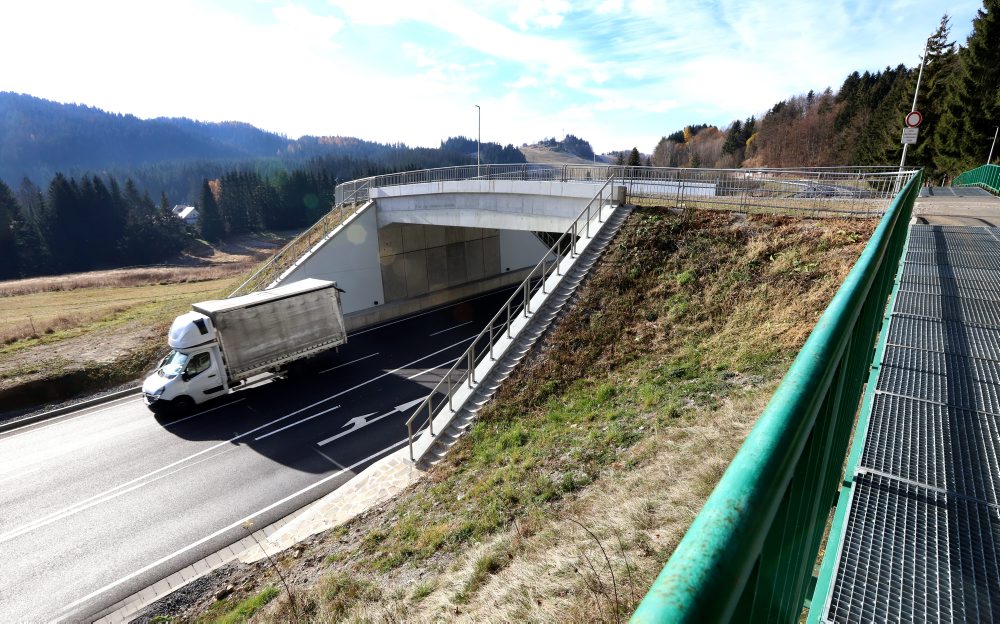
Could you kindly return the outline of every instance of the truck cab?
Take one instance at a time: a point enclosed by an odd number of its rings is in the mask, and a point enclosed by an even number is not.
[[[215,329],[210,318],[197,312],[189,312],[175,319],[168,336],[168,343],[172,351],[162,359],[154,373],[147,377],[142,387],[144,399],[148,407],[155,412],[162,412],[169,408],[178,411],[185,411],[209,399],[226,394],[228,386]]]

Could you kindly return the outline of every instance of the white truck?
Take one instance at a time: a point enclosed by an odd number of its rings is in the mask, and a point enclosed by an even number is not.
[[[347,343],[339,290],[334,282],[312,279],[305,279],[271,289],[229,299],[208,301],[192,304],[193,310],[176,318],[169,330],[168,343],[172,350],[141,385],[145,403],[155,413],[189,411],[196,405],[246,385],[248,379],[282,373],[293,363]]]

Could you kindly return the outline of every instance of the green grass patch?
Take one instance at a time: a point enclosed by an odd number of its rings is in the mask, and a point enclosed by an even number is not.
[[[248,621],[254,614],[279,595],[280,591],[276,587],[270,586],[260,592],[241,601],[225,600],[217,601],[210,606],[208,612],[195,621],[199,624],[236,624]]]
[[[338,572],[324,577],[320,586],[320,598],[328,613],[337,621],[343,619],[350,610],[358,603],[364,601],[373,601],[381,598],[381,593],[377,587],[369,581],[357,578],[345,572]]]

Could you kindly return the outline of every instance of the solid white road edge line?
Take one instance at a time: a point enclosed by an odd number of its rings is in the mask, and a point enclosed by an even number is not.
[[[321,371],[317,374],[322,374],[357,362],[379,355],[379,353],[377,352],[350,361]]]
[[[99,589],[63,607],[62,611],[67,611],[156,567],[228,531],[240,526],[244,523],[309,491],[339,476],[388,452],[393,451],[405,444],[406,440],[401,441],[369,456],[306,487],[243,518],[146,566]]]
[[[1,442],[63,424],[74,419],[93,415],[126,405],[129,401],[134,400],[141,401],[141,397],[127,396],[107,402],[114,405],[103,404],[100,409],[89,411],[85,411],[89,408],[84,408],[78,412],[72,412],[49,419],[45,420],[41,426],[34,427],[26,424],[24,429],[16,429],[9,431],[10,435],[6,435],[0,434],[0,442]]]
[[[470,324],[474,321],[467,321],[467,322],[456,325],[443,330],[442,330],[429,334],[429,337],[433,337]]]

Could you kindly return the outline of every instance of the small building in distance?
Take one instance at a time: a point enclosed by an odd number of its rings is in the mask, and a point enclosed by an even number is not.
[[[197,208],[193,206],[181,205],[175,205],[171,210],[173,215],[183,220],[186,224],[194,226],[198,224],[199,214]]]

